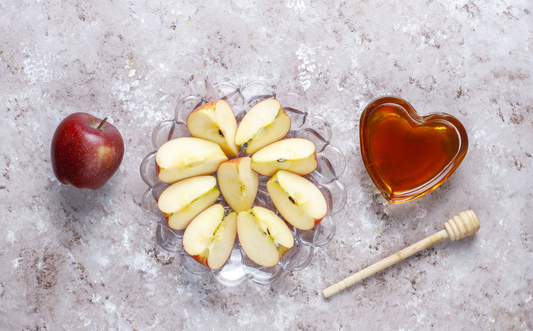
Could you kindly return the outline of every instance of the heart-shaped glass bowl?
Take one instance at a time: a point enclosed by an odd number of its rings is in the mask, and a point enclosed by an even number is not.
[[[398,97],[386,96],[374,100],[366,107],[361,116],[360,123],[360,135],[361,153],[365,167],[374,183],[388,201],[392,203],[399,203],[409,201],[425,195],[440,186],[455,170],[460,164],[466,155],[468,147],[468,140],[466,131],[460,121],[447,113],[434,113],[427,116],[420,116],[408,102]]]
[[[324,118],[308,113],[306,100],[295,93],[275,91],[264,82],[255,81],[242,86],[229,82],[222,82],[215,84],[206,91],[205,96],[188,96],[179,101],[175,109],[174,118],[157,124],[152,133],[152,145],[155,150],[143,159],[140,166],[141,177],[149,187],[142,196],[142,206],[146,220],[156,226],[156,239],[159,246],[166,250],[180,254],[182,264],[187,271],[199,275],[211,273],[218,282],[227,286],[235,286],[247,279],[260,284],[270,284],[279,278],[284,270],[295,271],[303,269],[311,262],[315,248],[326,245],[334,236],[336,227],[334,215],[344,207],[346,200],[346,191],[339,179],[342,175],[346,166],[344,154],[330,143],[332,132],[330,124]],[[187,116],[197,107],[207,102],[223,99],[229,103],[233,110],[239,123],[248,110],[258,102],[268,98],[276,98],[291,118],[291,128],[286,138],[304,138],[312,141],[316,146],[318,165],[317,169],[305,177],[317,185],[325,197],[328,205],[328,213],[314,229],[307,231],[301,231],[289,225],[294,237],[294,246],[287,252],[276,266],[267,268],[256,264],[246,256],[237,239],[230,257],[224,266],[217,270],[211,270],[197,262],[184,251],[182,244],[183,231],[177,231],[169,228],[165,218],[158,208],[157,202],[160,195],[169,185],[158,180],[155,156],[160,146],[172,139],[190,136],[186,124]],[[266,183],[270,178],[259,174],[259,187],[254,206],[262,206],[275,212],[281,217],[275,208],[266,189]],[[222,195],[216,202],[228,207]],[[248,156],[242,148],[237,157]]]

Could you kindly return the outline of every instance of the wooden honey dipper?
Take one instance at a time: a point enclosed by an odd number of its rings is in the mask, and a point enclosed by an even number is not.
[[[480,226],[478,220],[473,211],[469,210],[461,213],[449,220],[444,225],[444,229],[404,249],[399,252],[384,259],[350,276],[342,281],[323,290],[324,297],[327,298],[364,279],[432,245],[446,238],[450,238],[452,242],[472,235],[479,230]]]

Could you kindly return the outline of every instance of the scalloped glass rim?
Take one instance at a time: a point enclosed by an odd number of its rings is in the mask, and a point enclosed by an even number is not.
[[[247,279],[259,284],[271,284],[279,278],[284,270],[293,271],[301,270],[309,265],[314,254],[314,248],[328,244],[334,236],[336,227],[334,215],[344,207],[346,200],[346,191],[343,184],[339,181],[346,167],[345,157],[341,151],[330,143],[332,132],[329,122],[320,116],[307,113],[307,100],[295,93],[282,91],[277,93],[263,81],[256,81],[240,86],[230,82],[218,82],[208,89],[205,96],[189,96],[182,99],[177,103],[174,113],[174,119],[162,121],[155,126],[151,137],[154,151],[146,155],[140,166],[140,173],[143,180],[148,186],[142,198],[142,207],[145,217],[151,224],[156,223],[156,239],[159,246],[168,251],[179,253],[184,267],[190,273],[200,275],[211,273],[217,282],[227,286],[235,286]],[[158,197],[168,185],[159,181],[155,162],[156,151],[165,142],[179,137],[190,136],[186,126],[186,120],[191,111],[202,104],[223,98],[230,104],[239,123],[251,106],[267,98],[277,98],[291,118],[291,128],[286,138],[298,137],[311,140],[316,145],[318,164],[317,169],[305,177],[315,183],[324,195],[328,204],[328,213],[314,229],[307,231],[301,231],[289,225],[295,239],[295,244],[284,256],[277,265],[271,268],[265,268],[256,264],[248,258],[240,246],[237,238],[232,254],[224,266],[217,270],[211,270],[198,263],[184,251],[181,242],[183,231],[176,231],[168,227],[166,220],[157,207]],[[266,190],[266,183],[269,177],[260,176],[258,196],[254,204],[268,208],[279,214],[273,205]],[[222,195],[217,201],[227,207]],[[247,156],[242,149],[237,157]]]

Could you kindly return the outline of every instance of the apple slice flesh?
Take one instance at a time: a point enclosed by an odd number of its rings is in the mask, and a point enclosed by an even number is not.
[[[245,149],[247,154],[252,154],[273,142],[283,139],[290,129],[291,123],[291,119],[285,112],[280,103],[275,99],[266,99],[253,106],[246,114],[243,118],[237,130],[235,138],[235,143]]]
[[[186,178],[201,175],[206,175],[214,173],[222,162],[226,162],[227,158],[220,146],[215,143],[203,139],[187,137],[182,137],[167,142],[160,147],[156,155],[156,161],[158,168],[158,178],[162,181],[168,183],[173,183]]]
[[[252,169],[257,172],[265,176],[272,177],[278,170],[284,170],[301,175],[305,175],[310,173],[315,170],[318,164],[317,162],[315,145],[310,140],[299,138],[293,138],[291,139],[286,139],[275,142],[263,148],[254,154],[252,158]]]
[[[185,251],[200,263],[209,268],[215,270],[220,268],[224,265],[231,254],[235,241],[237,233],[237,213],[233,212],[227,213],[222,205],[215,204],[204,211],[194,218],[185,231],[183,238],[183,244]]]
[[[158,207],[164,214],[167,219],[169,227],[176,230],[184,230],[194,217],[210,206],[213,205],[219,196],[219,192],[216,185],[216,179],[212,176],[199,176],[182,180],[175,183],[168,187],[160,196],[158,202]]]
[[[205,139],[218,144],[227,156],[236,156],[239,152],[239,147],[235,143],[235,136],[237,129],[237,124],[235,116],[229,104],[224,100],[218,100],[201,106],[195,109],[187,118],[187,127],[190,133],[193,137]]]
[[[304,230],[309,230],[313,228],[325,217],[328,208],[325,198],[319,189],[311,182],[303,177],[280,169],[267,183],[267,190],[275,206],[279,212],[290,224],[299,229]]]
[[[237,220],[237,230],[241,246],[246,254],[251,260],[260,265],[266,267],[271,267],[276,265],[283,256],[294,244],[294,238],[289,228],[281,218],[271,211],[265,208],[257,206],[250,210],[239,212]]]
[[[252,162],[250,157],[243,157],[224,162],[219,167],[217,173],[218,182],[220,190],[226,201],[230,205],[232,209],[238,213],[245,210],[252,208],[258,189],[259,182],[257,173],[251,169],[251,164]]]

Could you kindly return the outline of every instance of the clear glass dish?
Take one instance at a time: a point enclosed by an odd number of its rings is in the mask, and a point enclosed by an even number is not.
[[[328,244],[334,236],[336,227],[334,215],[344,208],[346,200],[346,191],[339,179],[342,175],[346,166],[344,154],[330,143],[332,132],[331,127],[325,118],[309,113],[306,100],[295,93],[275,91],[264,82],[255,81],[242,86],[229,82],[219,82],[208,89],[204,96],[188,96],[179,101],[175,109],[174,118],[157,124],[152,133],[152,145],[154,150],[143,159],[140,166],[141,177],[148,186],[142,198],[142,207],[146,220],[156,227],[156,239],[159,246],[167,251],[179,253],[184,270],[199,275],[211,273],[218,282],[227,286],[235,286],[247,279],[259,284],[269,284],[277,280],[285,270],[294,271],[305,269],[312,260],[315,248]],[[158,208],[157,202],[160,195],[169,185],[158,180],[155,158],[158,148],[167,141],[180,137],[190,136],[186,126],[187,116],[196,108],[202,104],[224,98],[231,106],[239,123],[248,109],[260,101],[268,98],[276,98],[291,118],[291,129],[285,138],[304,138],[312,141],[316,146],[318,165],[317,169],[305,177],[315,183],[326,198],[328,205],[328,214],[313,230],[301,231],[289,225],[295,239],[294,245],[274,267],[266,268],[256,264],[248,258],[240,246],[238,236],[230,257],[224,266],[217,270],[212,270],[197,262],[184,251],[182,244],[183,231],[177,231],[168,227],[166,219]],[[259,188],[254,205],[265,207],[275,212],[281,217],[275,208],[265,187],[269,177],[259,175]],[[228,206],[221,194],[217,202]],[[237,157],[247,156],[242,149]]]

